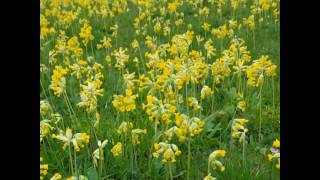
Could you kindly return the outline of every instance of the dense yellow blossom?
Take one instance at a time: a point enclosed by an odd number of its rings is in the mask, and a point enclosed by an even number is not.
[[[54,139],[56,139],[63,142],[64,143],[63,148],[64,149],[65,149],[72,144],[75,150],[76,151],[78,152],[82,148],[89,143],[90,138],[88,134],[84,133],[80,133],[72,134],[72,129],[68,128],[67,127],[65,135],[61,133],[59,135],[53,134],[52,137]]]
[[[117,157],[121,155],[122,153],[122,143],[121,142],[117,142],[117,144],[113,146],[113,149],[112,147],[111,151],[114,157]]]
[[[156,143],[154,144],[154,148],[153,157],[155,158],[159,158],[160,155],[162,155],[162,162],[165,163],[175,163],[176,161],[176,156],[178,156],[182,153],[181,152],[175,144],[170,144],[163,142],[159,142],[161,143]]]
[[[56,96],[60,97],[63,92],[64,94],[64,92],[66,88],[66,82],[65,75],[67,74],[68,70],[69,69],[64,68],[61,66],[55,66],[55,69],[53,71],[53,75],[52,73],[51,79],[50,90],[51,88]]]
[[[127,89],[126,91],[126,95],[125,96],[121,95],[114,95],[114,100],[112,101],[112,105],[116,108],[118,112],[132,111],[136,109],[135,99],[139,96],[137,95],[132,95],[132,91],[131,89]]]

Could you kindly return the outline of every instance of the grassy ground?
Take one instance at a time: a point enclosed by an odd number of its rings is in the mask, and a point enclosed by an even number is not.
[[[195,50],[206,54],[203,45],[198,46],[195,36],[200,35],[205,38],[202,44],[211,38],[216,49],[216,56],[206,59],[208,63],[208,74],[205,78],[206,84],[211,88],[213,82],[210,67],[222,54],[222,50],[228,49],[234,37],[243,38],[253,60],[258,59],[262,55],[267,55],[277,67],[275,77],[266,77],[261,91],[262,93],[261,110],[260,105],[259,87],[248,87],[245,72],[242,78],[243,93],[247,108],[245,112],[238,112],[237,105],[238,80],[236,75],[231,74],[219,84],[215,84],[214,95],[202,101],[202,112],[190,112],[187,104],[183,103],[177,107],[177,112],[197,116],[206,122],[202,132],[190,139],[191,143],[191,164],[188,170],[188,142],[179,142],[176,137],[166,142],[178,145],[182,154],[176,157],[176,163],[171,163],[172,179],[187,179],[188,173],[190,179],[202,179],[208,175],[208,157],[215,150],[222,149],[226,151],[226,155],[221,162],[225,167],[225,171],[211,170],[211,174],[218,179],[244,179],[279,179],[279,171],[276,167],[276,161],[268,161],[267,156],[274,140],[280,137],[279,119],[280,107],[280,43],[279,22],[275,22],[272,13],[272,8],[263,14],[263,22],[259,23],[259,15],[255,14],[255,25],[254,32],[249,30],[244,24],[241,28],[235,28],[234,35],[221,40],[200,28],[205,21],[215,28],[226,23],[231,19],[237,20],[238,25],[243,23],[243,19],[251,15],[250,6],[255,2],[246,0],[246,5],[240,4],[234,16],[229,0],[222,7],[222,15],[217,14],[217,4],[213,5],[206,1],[194,9],[186,2],[176,10],[184,13],[183,24],[178,27],[174,24],[175,20],[179,19],[176,15],[168,13],[164,16],[160,14],[159,7],[167,7],[168,3],[160,1],[153,2],[150,8],[146,8],[140,5],[141,11],[139,12],[139,6],[132,1],[128,1],[123,7],[123,12],[112,17],[108,16],[102,17],[94,13],[89,17],[89,10],[95,11],[93,7],[103,7],[90,0],[91,6],[84,5],[78,17],[66,26],[61,25],[65,17],[59,18],[54,15],[45,15],[47,11],[59,6],[58,11],[76,12],[76,7],[81,6],[81,1],[75,1],[74,6],[52,5],[45,0],[41,12],[50,23],[48,27],[54,28],[55,32],[41,39],[41,57],[40,62],[48,70],[42,72],[40,77],[41,89],[40,98],[49,102],[52,108],[51,112],[58,113],[64,118],[57,123],[51,123],[52,129],[46,133],[41,143],[41,150],[42,164],[48,164],[48,175],[43,175],[44,179],[49,179],[56,173],[60,173],[63,179],[73,176],[83,175],[90,179],[167,179],[168,172],[167,165],[161,162],[161,158],[157,159],[152,157],[153,145],[155,143],[154,122],[148,120],[148,116],[142,108],[142,103],[146,104],[147,90],[139,92],[136,83],[133,92],[140,95],[135,101],[136,109],[129,112],[118,112],[112,104],[115,95],[125,94],[125,89],[122,73],[114,66],[116,59],[112,56],[112,63],[106,62],[105,58],[120,47],[128,48],[129,62],[123,67],[131,73],[135,72],[137,80],[143,73],[143,62],[149,60],[144,56],[146,52],[155,53],[144,44],[145,36],[135,34],[134,19],[147,9],[151,9],[151,20],[157,17],[171,20],[171,36],[184,33],[188,30],[187,24],[191,24],[194,35],[193,41],[188,50]],[[65,75],[66,81],[65,96],[56,97],[51,89],[53,69],[59,65],[66,68],[70,65],[77,63],[81,59],[88,62],[88,66],[98,63],[102,65],[103,83],[101,87],[104,91],[102,96],[97,96],[97,107],[94,111],[100,114],[100,124],[96,127],[92,127],[96,119],[95,113],[89,112],[77,106],[82,100],[79,94],[80,90],[80,84],[84,84],[85,79],[80,80],[71,75],[72,69]],[[49,52],[57,49],[57,39],[60,34],[59,30],[64,30],[69,40],[73,36],[77,36],[84,53],[78,59],[69,54],[71,60],[66,61],[64,56],[60,54],[56,55],[57,62],[49,63]],[[59,134],[59,129],[65,134],[67,126],[71,128],[74,133],[86,132],[90,137],[90,142],[78,152],[63,150],[61,141],[51,138],[53,134]],[[236,141],[231,144],[231,123],[234,118],[243,118],[248,119],[245,148],[245,154],[243,154],[243,144]],[[141,143],[137,145],[130,143],[131,139],[117,133],[117,129],[123,121],[129,121],[134,123],[134,128],[147,129],[147,133],[140,136]],[[82,27],[78,19],[87,19],[92,27],[92,33],[95,40],[90,41],[87,47],[81,42],[82,38],[79,34]],[[94,166],[92,154],[98,147],[97,140],[109,139],[103,154],[104,159],[98,166]],[[195,95],[200,103],[200,93],[203,83],[184,86],[179,92],[185,99],[191,94]],[[154,23],[144,20],[141,25],[148,24],[147,35],[159,37],[156,44],[172,43],[171,38],[164,36],[161,32],[159,36],[153,30]],[[175,125],[173,116],[171,124],[165,126],[161,124],[157,126],[158,135],[157,142],[166,141],[163,133],[169,128]],[[109,50],[97,49],[96,45],[102,40],[104,36],[112,38],[112,46]],[[115,158],[110,151],[116,142],[123,142],[123,154]],[[194,16],[199,10],[206,6],[210,8],[210,12],[207,18]],[[141,52],[135,50],[131,47],[131,43],[134,39],[138,40]],[[116,24],[119,25],[117,37],[112,37],[113,31],[109,29]],[[260,112],[261,114],[261,131],[262,137],[259,141],[259,134]],[[42,115],[41,121],[52,118],[50,115]],[[134,56],[140,59],[137,67],[133,61]],[[159,91],[154,94],[160,98],[165,94]],[[114,1],[110,1],[109,7],[115,6]],[[90,61],[90,55],[95,59]],[[71,165],[76,172],[72,172]],[[252,61],[246,64],[251,66]]]

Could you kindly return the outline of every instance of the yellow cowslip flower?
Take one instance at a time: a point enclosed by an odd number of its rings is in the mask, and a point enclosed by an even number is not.
[[[77,57],[81,57],[83,55],[83,51],[78,40],[77,36],[74,36],[67,41],[67,46],[65,47]]]
[[[133,129],[131,132],[132,139],[132,143],[135,144],[133,145],[140,144],[139,135],[143,134],[147,134],[147,130],[145,129]]]
[[[259,0],[258,2],[259,8],[260,6],[262,10],[266,12],[268,12],[270,8],[275,8],[277,5],[277,1],[275,0]]]
[[[214,36],[221,40],[225,39],[226,37],[230,37],[232,34],[232,29],[229,29],[226,24],[224,24],[222,25],[217,28],[212,28],[211,33]]]
[[[134,89],[134,85],[136,84],[133,84],[138,82],[139,81],[135,79],[135,72],[131,73],[131,74],[127,72],[127,73],[123,75],[124,85],[126,89]]]
[[[201,99],[205,99],[206,97],[211,96],[214,92],[211,88],[205,85],[205,87],[204,85],[202,89],[201,90]]]
[[[44,178],[48,173],[48,164],[41,164],[40,167],[40,180],[44,179]],[[42,161],[42,157],[40,157],[40,163]]]
[[[237,94],[237,98],[238,104],[237,102],[237,107],[241,112],[245,112],[246,108],[246,103],[243,97],[243,94],[238,92]]]
[[[72,142],[76,151],[76,152],[80,151],[80,148],[84,148],[85,145],[89,143],[90,137],[90,136],[85,133],[79,133],[75,134],[72,140]]]
[[[260,58],[254,61],[252,65],[248,66],[246,70],[246,74],[248,79],[248,82],[247,82],[249,86],[258,87],[263,83],[265,77],[271,77],[276,75],[276,69],[278,67],[274,64],[272,62],[269,58],[268,56],[261,56]]]
[[[280,169],[280,140],[277,139],[273,141],[273,144],[271,149],[270,150],[271,153],[268,154],[267,157],[269,161],[271,161],[275,159],[277,161],[276,168]]]
[[[85,133],[77,133],[73,135],[72,133],[72,129],[69,128],[68,127],[64,136],[61,132],[59,135],[53,134],[52,137],[54,139],[56,139],[63,142],[64,143],[63,148],[64,150],[72,143],[74,147],[77,152],[80,151],[80,148],[84,148],[85,145],[89,143],[90,136]]]
[[[205,22],[202,26],[201,24],[201,28],[205,31],[210,31],[211,25],[211,24]]]
[[[41,100],[40,103],[40,115],[43,116],[47,115],[48,114],[52,111],[52,107],[51,106],[47,100]]]
[[[127,112],[135,110],[136,108],[135,99],[139,96],[137,95],[132,95],[132,90],[130,89],[126,89],[126,96],[120,95],[114,95],[114,100],[112,101],[112,105],[115,107],[118,112],[123,112],[127,111]]]
[[[79,23],[82,24],[83,24],[83,26],[80,31],[79,36],[83,39],[82,41],[85,46],[87,46],[88,42],[93,40],[94,38],[94,36],[92,34],[92,27],[87,20],[85,20],[83,21]]]
[[[53,130],[56,129],[49,123],[53,121],[52,120],[48,120],[46,119],[41,121],[40,122],[40,142],[42,142],[45,137]]]
[[[55,30],[52,26],[50,29],[49,25],[50,23],[43,14],[40,14],[40,38],[43,39],[44,39],[49,35],[55,32]]]
[[[182,34],[175,35],[173,36],[171,42],[172,40],[172,44],[171,46],[168,50],[171,55],[179,55],[179,56],[183,55],[187,55],[188,53],[189,46],[191,45],[193,38],[193,36],[194,32],[190,31],[188,31]]]
[[[133,129],[133,123],[129,122],[127,122],[123,121],[120,125],[118,129],[117,128],[117,133],[120,134],[125,135],[123,136],[127,136],[132,139],[131,140],[133,144],[133,145],[140,144],[139,137],[139,135],[148,133],[146,129]]]
[[[52,180],[61,180],[62,178],[61,174],[57,173],[56,173],[49,179]]]
[[[170,144],[163,142],[159,142],[161,143],[155,143],[154,146],[154,150],[155,150],[152,155],[153,155],[154,158],[159,158],[160,155],[162,155],[162,162],[165,163],[172,163],[176,162],[176,161],[175,157],[180,155],[181,153],[181,152],[175,144]]]
[[[167,25],[163,27],[163,35],[166,36],[170,35],[171,33],[171,28]]]
[[[161,30],[161,25],[159,21],[154,25],[153,30],[155,33],[159,33]]]
[[[76,61],[78,62],[71,65],[69,65],[69,69],[72,71],[71,74],[72,75],[74,75],[77,79],[81,79],[82,77],[86,75],[89,69],[90,68],[86,65],[88,64],[87,61],[82,60],[78,60],[80,61]]]
[[[276,165],[276,168],[280,169],[280,159],[279,157]]]
[[[200,17],[201,16],[203,15],[207,17],[209,15],[210,11],[210,9],[209,8],[205,6],[206,7],[201,8],[203,9],[200,8],[198,13]]]
[[[209,58],[209,59],[216,55],[216,48],[215,50],[213,42],[210,38],[209,40],[205,42],[204,47],[206,49],[207,53],[207,58]]]
[[[225,169],[224,165],[218,160],[218,158],[222,158],[225,157],[226,151],[224,150],[216,150],[214,151],[210,154],[208,159],[208,163],[210,167],[211,168],[215,170],[216,168],[220,168],[219,169],[222,173]]]
[[[128,56],[126,53],[128,49],[127,48],[123,49],[121,46],[119,49],[115,50],[112,52],[112,56],[114,56],[116,60],[116,62],[115,67],[119,69],[121,69],[125,67],[125,63],[128,62],[129,58],[129,54]]]
[[[126,135],[129,131],[129,130],[133,128],[133,123],[129,122],[123,121],[120,125],[118,129],[117,128],[117,132],[118,134],[122,134]]]
[[[273,147],[279,149],[280,147],[280,142],[277,138],[274,142],[273,140]]]
[[[193,117],[191,118],[184,114],[177,113],[175,114],[176,122],[175,120],[176,125],[164,132],[164,135],[166,139],[171,140],[171,139],[174,133],[177,136],[180,142],[184,142],[187,138],[188,137],[193,137],[196,135],[197,135],[202,132],[205,124],[205,122],[196,117]]]
[[[168,140],[170,141],[172,138],[174,134],[177,130],[178,129],[175,125],[174,127],[170,128],[164,132],[164,137]]]
[[[112,30],[112,32],[111,36],[115,38],[117,38],[119,26],[116,24],[114,26],[110,27],[110,30]]]
[[[240,144],[241,143],[246,143],[244,142],[246,135],[246,134],[248,131],[248,130],[245,126],[249,121],[245,119],[234,119],[231,126],[232,132],[231,131],[232,139],[239,139]]]
[[[156,43],[155,43],[157,39],[156,37],[146,36],[145,41],[146,46],[150,49],[153,49],[156,45]]]
[[[135,39],[134,39],[131,44],[132,48],[135,49],[139,47],[139,44],[137,40]]]
[[[243,18],[243,24],[244,26],[248,26],[248,28],[252,31],[254,31],[255,27],[255,24],[254,17],[255,19],[254,15],[252,15],[246,18]]]
[[[102,86],[103,82],[102,83],[103,77],[103,76],[101,72],[100,71],[102,70],[97,70],[98,72],[94,75],[89,78],[84,82],[86,84],[80,84],[80,96],[81,100],[77,105],[77,106],[85,108],[87,112],[93,112],[97,110],[97,96],[103,96],[103,90]],[[95,65],[93,68],[94,69]]]
[[[211,176],[211,173],[210,173],[202,180],[216,180],[216,178]]]
[[[46,74],[48,71],[48,69],[46,65],[45,64],[41,64],[40,62],[40,74]]]
[[[168,8],[167,6],[169,13],[173,13],[177,11],[176,10],[179,6],[180,5],[178,0],[176,0],[172,1],[174,2],[168,3]]]
[[[106,138],[106,141],[105,139],[102,143],[99,139],[97,143],[98,147],[93,153],[92,155],[93,157],[94,165],[97,166],[97,160],[104,160],[104,152],[103,150],[106,145],[107,145],[108,141]]]
[[[213,64],[212,62],[211,69],[212,74],[214,81],[214,83],[218,84],[223,80],[230,75],[231,71],[229,66],[227,62],[222,59],[217,59]]]
[[[121,155],[122,153],[122,143],[121,142],[117,142],[117,144],[113,146],[113,149],[112,147],[111,151],[114,157],[117,157]]]
[[[188,105],[193,109],[196,111],[201,109],[201,107],[198,103],[198,100],[194,97],[188,97]]]
[[[110,49],[112,47],[111,40],[108,36],[108,39],[105,35],[101,41],[100,39],[100,44],[97,44],[97,49],[102,49],[102,48],[106,49]]]
[[[55,69],[53,71],[53,75],[52,73],[51,79],[50,90],[51,88],[56,96],[60,97],[63,92],[65,91],[66,87],[66,82],[65,75],[67,74],[68,70],[67,68],[63,68],[62,66],[55,66]]]
[[[223,55],[228,58],[229,57],[228,63],[230,64],[234,64],[233,69],[236,71],[233,73],[237,74],[240,73],[245,70],[247,66],[244,64],[251,61],[251,58],[250,53],[247,49],[247,46],[245,46],[245,42],[243,39],[237,38],[233,38],[231,41],[231,45],[230,45],[228,50],[223,51]]]
[[[228,23],[229,28],[234,29],[236,28],[238,24],[237,20],[234,20],[232,19],[228,21],[229,25]]]
[[[246,102],[243,100],[242,100],[237,103],[237,107],[240,111],[241,109],[241,112],[245,112],[246,108]]]
[[[158,124],[160,120],[162,120],[164,124],[168,124],[171,122],[171,118],[174,114],[176,111],[176,106],[173,105],[169,103],[164,103],[161,99],[160,101],[157,97],[150,95],[148,95],[147,98],[147,104],[142,104],[142,107],[145,111],[149,117],[150,120],[154,120]]]

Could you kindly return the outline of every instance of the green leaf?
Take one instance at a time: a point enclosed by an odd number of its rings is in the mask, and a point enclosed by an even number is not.
[[[219,123],[214,127],[216,128],[212,129],[207,130],[211,133],[207,136],[211,138],[212,137],[219,131],[221,130],[220,125],[221,127],[221,123]]]
[[[89,167],[91,168],[88,168],[87,172],[88,180],[98,180],[99,179],[98,176],[96,169],[93,167]]]

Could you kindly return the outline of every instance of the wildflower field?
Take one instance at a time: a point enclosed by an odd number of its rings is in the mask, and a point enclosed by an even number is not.
[[[40,0],[40,174],[40,179],[47,180],[163,179],[200,180],[267,180],[280,179],[280,6],[280,0]]]

